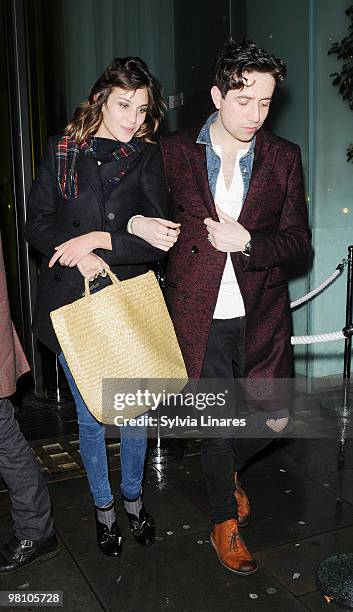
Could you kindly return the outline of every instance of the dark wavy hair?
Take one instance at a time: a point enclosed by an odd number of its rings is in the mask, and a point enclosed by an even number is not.
[[[160,86],[156,78],[152,75],[144,61],[137,57],[115,58],[99,78],[91,90],[88,100],[81,103],[74,112],[72,118],[65,129],[65,134],[74,139],[79,143],[97,131],[102,121],[102,107],[106,103],[113,88],[118,87],[126,91],[134,91],[146,88],[149,100],[145,122],[141,126],[135,135],[149,142],[154,142],[153,136],[156,132],[163,117],[166,107],[162,97]]]
[[[286,77],[287,72],[285,63],[282,59],[276,58],[263,49],[257,46],[255,42],[250,40],[235,41],[231,39],[224,44],[224,45],[216,61],[214,73],[214,79],[213,84],[217,86],[224,98],[229,90],[236,89],[242,89],[246,84],[245,71],[253,72],[254,71],[272,74],[277,84]]]

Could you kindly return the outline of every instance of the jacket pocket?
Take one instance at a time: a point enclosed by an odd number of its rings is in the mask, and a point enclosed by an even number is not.
[[[286,285],[287,283],[287,279],[283,278],[283,279],[277,281],[266,285],[266,288],[269,289],[277,287],[282,285]]]
[[[170,280],[169,278],[165,280],[164,292],[167,302],[172,303],[179,302],[185,304],[187,297],[185,293],[179,289],[176,282]]]
[[[279,267],[272,268],[270,271],[269,277],[266,284],[266,288],[269,289],[281,286],[287,284],[287,277],[286,270],[287,269],[282,266],[277,266]]]

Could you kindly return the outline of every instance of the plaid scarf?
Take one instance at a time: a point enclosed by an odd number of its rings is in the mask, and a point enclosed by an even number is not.
[[[97,146],[98,141],[91,137],[79,144],[74,139],[64,136],[59,139],[56,152],[57,164],[57,183],[59,192],[62,198],[67,199],[76,199],[79,194],[79,189],[77,172],[75,169],[77,158],[81,152],[95,158],[99,157]],[[108,161],[120,161],[133,155],[134,158],[142,151],[143,143],[140,138],[132,138],[132,140],[126,143],[117,142],[117,146],[112,152],[107,155]],[[129,168],[128,161],[125,165],[119,164],[119,168],[116,175],[108,181],[114,186],[118,184]]]

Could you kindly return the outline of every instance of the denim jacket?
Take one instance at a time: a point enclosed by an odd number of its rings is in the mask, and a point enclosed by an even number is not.
[[[218,111],[211,114],[201,129],[196,142],[199,144],[206,144],[206,154],[208,178],[210,189],[214,199],[215,195],[217,180],[221,165],[221,159],[215,152],[212,145],[210,137],[210,125],[217,119]],[[239,160],[240,167],[243,183],[243,195],[242,204],[244,202],[248,192],[252,171],[256,138],[256,135],[252,140],[249,148],[245,155]]]

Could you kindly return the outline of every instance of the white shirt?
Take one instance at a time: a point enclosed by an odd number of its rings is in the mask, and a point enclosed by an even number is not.
[[[237,221],[242,207],[243,189],[243,182],[240,169],[239,161],[247,151],[241,150],[237,152],[234,168],[234,172],[232,182],[228,190],[226,186],[223,173],[221,148],[220,145],[213,145],[214,150],[221,160],[221,165],[216,184],[215,202],[221,210]],[[228,319],[243,316],[245,315],[244,303],[235,274],[230,254],[228,252],[226,263],[223,274],[213,318],[220,319]]]

